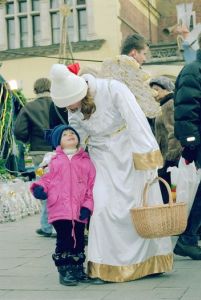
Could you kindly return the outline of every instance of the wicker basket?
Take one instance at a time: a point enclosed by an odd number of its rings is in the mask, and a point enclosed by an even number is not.
[[[147,206],[147,195],[149,188],[150,184],[148,182],[145,186],[143,193],[143,207],[133,208],[130,210],[132,218],[133,223],[139,235],[144,238],[156,238],[168,236],[181,234],[185,229],[187,225],[187,204],[183,202],[178,203],[174,203],[172,197],[170,188],[168,184],[163,178],[157,177],[156,179],[164,183],[167,189],[169,196],[169,204],[164,204],[152,206]]]

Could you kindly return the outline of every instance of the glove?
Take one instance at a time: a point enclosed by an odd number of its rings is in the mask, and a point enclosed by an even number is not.
[[[197,155],[197,150],[196,148],[192,148],[192,149],[188,147],[184,147],[183,151],[182,152],[182,157],[185,159],[186,163],[186,164],[190,164],[191,163],[196,159]]]
[[[82,220],[88,219],[90,216],[91,212],[88,208],[84,207],[81,207],[79,219]]]
[[[167,169],[170,167],[178,167],[179,161],[178,159],[174,160],[166,160],[162,169],[161,170],[162,173],[167,173]]]
[[[178,162],[180,161],[176,160],[166,160],[163,168],[168,169],[170,167],[176,167],[174,166],[178,167]]]
[[[47,199],[47,194],[48,193],[44,192],[44,188],[41,186],[35,186],[33,190],[33,194],[36,199],[44,200]]]

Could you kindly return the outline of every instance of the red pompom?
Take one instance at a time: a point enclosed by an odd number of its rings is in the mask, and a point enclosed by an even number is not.
[[[79,63],[73,63],[75,64],[71,64],[67,66],[68,70],[77,75],[80,69],[80,67]]]

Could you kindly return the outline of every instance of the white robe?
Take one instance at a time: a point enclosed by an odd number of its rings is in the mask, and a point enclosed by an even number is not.
[[[96,177],[94,189],[94,212],[90,221],[88,252],[88,272],[90,277],[95,278],[97,277],[107,281],[120,282],[132,280],[154,273],[170,271],[173,263],[171,242],[170,238],[150,239],[144,239],[140,237],[133,226],[129,210],[133,207],[142,205],[142,194],[145,183],[156,173],[156,169],[152,170],[141,171],[135,169],[133,161],[133,153],[148,153],[159,149],[158,145],[147,121],[146,117],[137,103],[135,97],[125,85],[115,80],[100,79],[96,79],[91,75],[87,74],[82,76],[87,80],[90,92],[94,99],[96,106],[96,111],[91,116],[89,120],[83,120],[83,114],[79,111],[73,113],[69,112],[69,117],[70,125],[77,129],[81,136],[82,142],[88,137],[88,146],[89,154],[96,167]],[[158,183],[151,187],[148,199],[148,203],[162,203],[162,199]]]

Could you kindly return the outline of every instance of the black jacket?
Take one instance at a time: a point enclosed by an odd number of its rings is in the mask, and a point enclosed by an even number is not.
[[[57,125],[64,123],[63,119],[67,125],[68,123],[68,116],[67,112],[63,109],[55,108],[53,103],[50,97],[41,97],[27,103],[21,110],[17,118],[15,123],[14,132],[16,139],[21,141],[24,143],[30,143],[30,151],[51,151],[52,147],[47,144],[44,138],[44,130],[55,127]]]
[[[197,57],[195,61],[185,66],[180,73],[176,81],[175,90],[175,111],[174,115],[175,119],[175,135],[181,142],[182,146],[193,147],[201,147],[201,48],[197,52]]]

